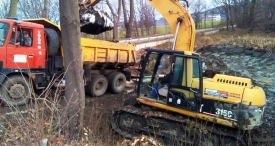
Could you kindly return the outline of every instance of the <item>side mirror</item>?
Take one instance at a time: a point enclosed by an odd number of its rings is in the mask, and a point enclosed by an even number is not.
[[[14,25],[19,25],[21,23],[18,21],[14,21]]]

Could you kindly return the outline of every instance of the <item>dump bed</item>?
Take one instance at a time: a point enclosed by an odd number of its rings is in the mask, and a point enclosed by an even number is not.
[[[132,44],[128,44],[118,43],[100,40],[91,39],[87,38],[81,38],[81,43],[83,62],[84,64],[97,63],[106,63],[109,65],[113,64],[116,65],[134,65],[136,56],[135,51],[135,46]]]
[[[106,63],[109,65],[134,65],[135,61],[136,54],[135,53],[135,46],[131,44],[116,43],[114,42],[100,40],[85,38],[81,38],[82,57],[84,62],[84,64],[99,63]],[[62,40],[61,35],[61,30],[60,26],[57,25],[44,18],[38,18],[36,19],[24,19],[23,21],[36,23],[42,25],[46,28],[51,28],[57,31],[57,32],[59,36],[60,40]]]

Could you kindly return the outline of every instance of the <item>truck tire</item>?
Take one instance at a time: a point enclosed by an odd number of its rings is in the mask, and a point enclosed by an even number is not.
[[[85,90],[86,94],[90,95],[91,96],[102,96],[106,91],[108,86],[108,82],[105,76],[97,74],[92,74],[91,81],[86,85]]]
[[[60,45],[59,38],[57,33],[54,29],[46,28],[45,29],[46,36],[47,42],[47,48],[48,56],[50,56],[51,57],[56,55],[58,51]]]
[[[31,98],[29,79],[21,75],[15,75],[13,76],[7,77],[3,83],[0,89],[1,91],[1,99],[3,103],[7,106],[18,106],[25,105]]]
[[[116,73],[116,71],[112,71],[110,72],[109,72],[106,76],[108,83],[107,91],[112,92],[113,92],[111,88],[109,86],[111,82],[110,83],[112,75],[115,73]]]
[[[107,80],[109,81],[114,73],[116,73],[116,71],[113,71],[109,72],[106,76]]]
[[[117,94],[118,93],[119,93],[124,90],[124,89],[126,85],[126,78],[124,74],[120,72],[115,72],[115,73],[111,75],[108,81],[109,85],[110,86],[108,86],[111,91]]]

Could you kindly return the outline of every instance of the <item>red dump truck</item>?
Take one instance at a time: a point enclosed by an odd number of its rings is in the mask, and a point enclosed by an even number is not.
[[[34,91],[44,90],[52,81],[59,82],[54,86],[64,86],[63,75],[65,70],[63,60],[64,57],[60,27],[45,19],[29,19],[21,21],[10,19],[0,19],[0,81],[1,85],[0,89],[1,93],[1,101],[7,105],[23,105],[31,99],[30,87],[33,87]],[[131,76],[130,72],[125,71],[125,69],[135,64],[135,57],[136,57],[134,45],[128,44],[117,43],[106,41],[85,38],[81,38],[81,44],[84,74],[87,81],[85,88],[86,93],[91,96],[100,96],[104,94],[108,88],[115,93],[119,93],[125,88],[126,80],[130,80]],[[30,46],[24,46],[21,41],[26,32],[32,38],[32,42]],[[25,82],[29,80],[31,82]]]

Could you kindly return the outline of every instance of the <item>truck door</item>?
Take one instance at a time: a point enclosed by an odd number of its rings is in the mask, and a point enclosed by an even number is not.
[[[200,59],[197,57],[193,57],[181,55],[174,55],[173,57],[173,61],[171,69],[171,78],[170,82],[168,86],[168,95],[167,104],[178,108],[189,109],[187,110],[198,111],[199,109],[201,104],[202,94],[202,75],[201,70]]]
[[[33,29],[25,27],[17,26],[13,26],[12,35],[11,35],[9,43],[7,47],[7,68],[12,68],[16,69],[23,68],[33,68],[35,63],[34,60],[34,55],[33,36]]]

